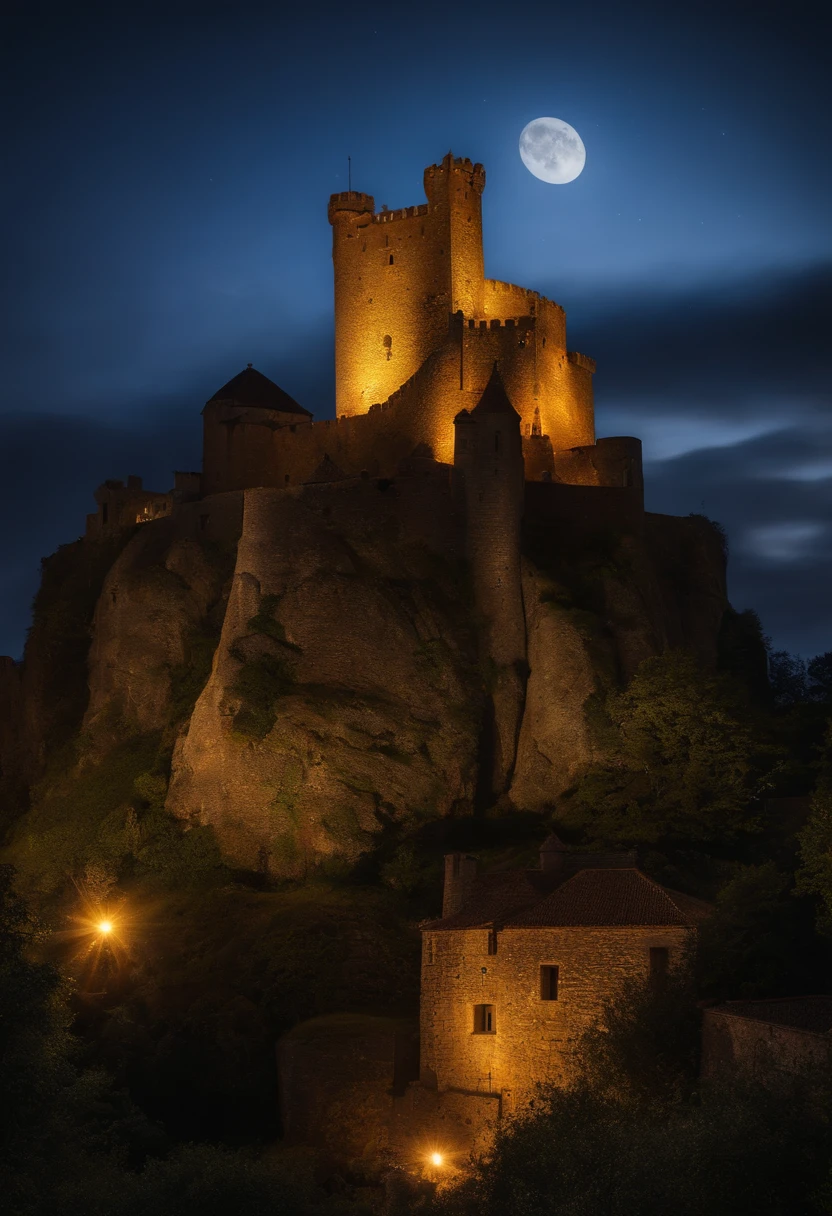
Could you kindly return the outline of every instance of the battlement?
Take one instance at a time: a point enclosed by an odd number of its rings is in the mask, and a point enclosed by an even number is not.
[[[484,285],[488,292],[495,295],[501,294],[517,296],[524,296],[533,301],[538,301],[542,304],[552,307],[563,313],[563,307],[547,297],[536,291],[515,284],[493,279],[485,279]],[[535,311],[533,306],[531,312]]]
[[[330,224],[334,223],[335,216],[339,213],[344,212],[356,214],[373,214],[375,207],[373,196],[362,192],[352,191],[347,191],[331,195],[328,207],[328,216]]]
[[[425,192],[429,198],[437,185],[450,174],[465,177],[469,185],[476,193],[480,194],[484,191],[486,177],[484,167],[480,162],[474,163],[468,158],[454,158],[450,150],[439,165],[435,164],[427,167],[424,172],[424,184]]]
[[[395,210],[383,209],[381,212],[373,214],[372,219],[373,224],[382,224],[419,216],[427,215],[429,211],[429,204],[421,204]]]
[[[453,318],[455,324],[474,332],[485,332],[503,329],[532,329],[536,323],[536,317],[532,315],[506,318],[466,318],[460,313],[456,313]]]
[[[570,362],[594,374],[596,370],[596,361],[590,357],[575,351],[567,351],[567,357]]]

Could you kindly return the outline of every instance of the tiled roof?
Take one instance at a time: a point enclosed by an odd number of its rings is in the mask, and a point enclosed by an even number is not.
[[[209,401],[231,401],[238,405],[263,408],[310,417],[311,413],[300,405],[274,382],[249,365],[221,388],[211,397]]]
[[[423,926],[434,931],[496,926],[501,928],[591,926],[693,926],[710,914],[710,906],[696,898],[661,887],[633,866],[631,855],[620,858],[598,858],[594,867],[581,868],[569,878],[560,873],[542,870],[493,872],[476,880],[464,907],[457,913]],[[621,860],[631,863],[622,867]]]
[[[832,1032],[832,997],[823,995],[765,1000],[734,1001],[713,1007],[713,1011],[818,1033],[827,1034]]]
[[[512,916],[504,922],[505,927],[519,926],[650,926],[693,925],[709,914],[709,906],[701,901],[662,887],[635,868],[582,869],[551,893],[527,909]]]

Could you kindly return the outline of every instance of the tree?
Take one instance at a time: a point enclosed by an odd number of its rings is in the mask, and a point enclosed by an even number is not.
[[[591,769],[571,797],[564,800],[558,812],[567,825],[581,826],[599,840],[610,842],[655,842],[663,838],[697,842],[721,840],[758,827],[756,800],[766,790],[768,775],[779,757],[759,740],[743,691],[725,675],[708,672],[690,655],[674,652],[642,662],[627,689],[607,699],[606,711],[617,730],[618,750],[603,763]]]
[[[804,828],[799,834],[800,853],[802,865],[798,873],[798,889],[817,897],[819,905],[818,926],[825,933],[832,934],[832,789],[824,788],[813,797],[811,815]]]
[[[771,652],[769,656],[769,679],[775,706],[782,709],[806,701],[808,697],[807,667],[805,662],[801,657],[783,650]]]

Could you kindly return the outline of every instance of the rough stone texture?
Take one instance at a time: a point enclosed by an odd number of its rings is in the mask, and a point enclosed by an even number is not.
[[[731,1005],[706,1008],[703,1012],[701,1069],[703,1077],[710,1079],[728,1076],[740,1071],[750,1071],[761,1080],[777,1082],[828,1062],[832,1053],[832,1036],[828,1030],[812,1030],[769,1020],[764,1005],[786,1004],[786,1002],[748,1002],[749,1012],[742,1014],[732,1011]],[[753,1007],[756,1003],[761,1010],[755,1017]]]
[[[388,818],[436,817],[471,803],[475,774],[478,685],[473,643],[448,566],[402,530],[408,503],[366,481],[347,487],[318,486],[292,491],[247,491],[234,583],[211,676],[175,753],[168,806],[178,816],[214,826],[226,855],[240,866],[296,875],[328,855],[354,860]],[[242,701],[234,691],[244,656],[255,661],[265,653],[279,655],[292,669],[294,682],[277,701],[275,726],[261,741],[241,736],[233,723]],[[253,632],[250,624],[269,595],[286,644]]]
[[[394,1095],[402,1092],[418,1073],[418,1027],[413,1020],[343,1014],[317,1018],[299,1025],[279,1040],[277,1047],[279,1096],[284,1135],[288,1142],[312,1145],[328,1152],[339,1162],[370,1168],[380,1165],[389,1147],[389,1134]]]
[[[586,700],[596,689],[596,677],[586,643],[567,611],[544,599],[550,582],[528,562],[523,563],[523,594],[526,616],[529,675],[511,796],[517,807],[534,808],[554,799],[572,784],[578,774],[593,758],[593,741],[583,710]]]
[[[390,1152],[396,1161],[410,1171],[441,1177],[457,1168],[464,1167],[472,1153],[479,1154],[487,1151],[502,1112],[502,1100],[499,1092],[485,1092],[473,1093],[450,1089],[440,1092],[415,1082],[402,1094],[393,1098],[390,1128]],[[432,1169],[431,1155],[438,1151],[443,1159],[440,1174]]]
[[[690,930],[678,926],[654,927],[506,928],[498,933],[497,954],[490,954],[488,929],[424,932],[421,992],[421,1078],[427,1087],[502,1094],[503,1114],[520,1108],[530,1100],[537,1082],[566,1082],[572,1074],[571,1050],[575,1041],[597,1017],[603,1005],[627,975],[648,975],[650,947],[669,947],[671,964],[679,958]],[[540,966],[556,965],[560,968],[558,1000],[541,1000]],[[474,1006],[482,1004],[494,1005],[495,1034],[474,1033]]]
[[[166,519],[140,529],[120,555],[107,577],[95,611],[89,661],[89,702],[83,726],[97,748],[105,748],[124,734],[156,731],[167,720],[173,674],[187,661],[189,640],[221,598],[223,578],[222,565],[196,537],[176,536],[174,520]]]

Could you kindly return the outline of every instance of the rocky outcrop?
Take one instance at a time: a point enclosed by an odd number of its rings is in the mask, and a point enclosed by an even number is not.
[[[213,632],[215,644],[223,618],[225,584],[230,569],[221,552],[200,542],[196,536],[177,536],[174,519],[166,519],[138,530],[108,573],[95,612],[89,660],[89,701],[82,728],[98,753],[105,750],[125,734],[157,732],[171,717],[172,701],[185,674],[196,637]]]
[[[238,866],[301,875],[322,858],[354,860],[390,821],[410,823],[471,807],[475,779],[480,690],[474,639],[451,564],[407,537],[393,495],[382,495],[373,483],[357,482],[348,487],[309,486],[297,491],[256,490],[246,492],[243,529],[232,590],[211,675],[175,752],[167,808],[188,821],[213,824],[225,854]]]

